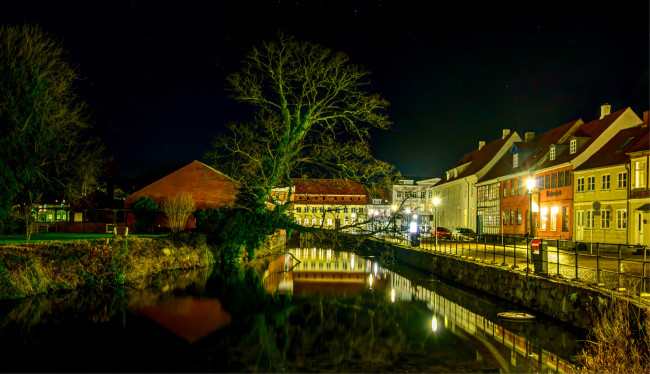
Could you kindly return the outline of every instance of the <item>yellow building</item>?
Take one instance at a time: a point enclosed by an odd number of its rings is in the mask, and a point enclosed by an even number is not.
[[[329,179],[317,179],[311,180],[295,179],[294,183],[293,206],[293,215],[297,223],[306,226],[334,229],[347,228],[352,230],[357,229],[362,230],[366,215],[365,207],[368,203],[368,192],[364,186],[352,181]]]
[[[648,130],[647,126],[638,126],[621,130],[588,159],[574,170],[574,211],[576,215],[573,235],[576,241],[618,244],[638,244],[633,238],[633,228],[630,214],[634,212],[635,206],[641,206],[640,198],[634,207],[631,198],[630,157],[628,153],[642,142],[645,134],[646,151]]]
[[[630,163],[629,167],[630,173],[629,219],[629,225],[630,229],[628,239],[630,243],[635,244],[644,245],[650,248],[650,194],[649,187],[650,141],[648,133],[648,111],[644,112],[644,134],[627,149],[627,153],[630,158]]]

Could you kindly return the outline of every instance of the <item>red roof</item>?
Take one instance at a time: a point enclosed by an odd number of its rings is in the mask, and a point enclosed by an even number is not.
[[[464,155],[456,164],[454,168],[470,163],[469,166],[455,177],[449,178],[448,180],[446,175],[434,186],[439,186],[449,182],[467,177],[479,172],[481,170],[493,159],[504,144],[510,140],[510,139],[517,132],[514,132],[507,135],[505,138],[501,138],[483,146],[481,149],[477,149]]]
[[[649,128],[646,122],[646,124],[640,128],[645,130],[641,135],[630,144],[629,147],[625,152],[629,153],[638,152],[648,151],[650,147],[650,139],[648,130]]]
[[[623,164],[629,162],[628,152],[633,152],[632,149],[639,145],[643,146],[646,151],[649,147],[648,142],[648,127],[639,126],[626,129],[620,131],[593,155],[575,170],[583,170],[607,166]],[[645,136],[645,142],[642,141]]]
[[[367,189],[362,185],[351,180],[333,179],[293,179],[292,181],[295,187],[295,195],[360,195],[367,196]]]
[[[194,198],[196,209],[212,209],[230,205],[234,203],[237,192],[235,184],[222,174],[214,169],[198,161],[193,162],[154,182],[138,191],[128,196],[125,201],[125,205],[128,209],[137,201],[143,197],[149,197],[155,201],[160,205],[164,199],[179,194],[189,194]]]

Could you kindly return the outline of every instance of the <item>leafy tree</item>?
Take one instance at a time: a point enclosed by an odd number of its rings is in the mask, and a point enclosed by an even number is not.
[[[334,52],[315,44],[297,41],[292,37],[280,33],[277,40],[252,49],[245,59],[241,70],[227,78],[227,85],[232,97],[241,102],[253,105],[256,109],[254,120],[248,123],[233,123],[229,125],[229,134],[218,136],[211,151],[205,155],[216,167],[242,186],[237,199],[238,206],[257,213],[265,210],[267,199],[273,199],[270,193],[273,188],[289,186],[293,176],[338,178],[349,179],[365,184],[385,182],[393,170],[392,166],[373,157],[368,143],[371,129],[387,129],[392,125],[385,111],[390,103],[376,94],[369,94],[362,89],[370,83],[369,73],[361,67],[350,63],[346,54]],[[291,203],[289,199],[277,205],[276,214],[282,214]]]
[[[83,138],[83,134],[89,127],[85,104],[78,99],[74,89],[75,82],[79,79],[77,71],[66,61],[63,48],[46,33],[34,25],[0,27],[0,177],[4,183],[0,193],[0,219],[7,219],[12,209],[27,221],[25,226],[30,227],[31,206],[39,202],[44,194],[63,196],[75,185],[74,179],[84,179],[85,168],[77,167],[97,158],[101,149],[97,144]]]

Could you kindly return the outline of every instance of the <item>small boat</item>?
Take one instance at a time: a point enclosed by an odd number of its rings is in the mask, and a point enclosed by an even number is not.
[[[535,317],[535,316],[527,313],[521,312],[502,312],[497,314],[499,318],[502,318],[510,320],[521,321],[528,321],[536,318]]]

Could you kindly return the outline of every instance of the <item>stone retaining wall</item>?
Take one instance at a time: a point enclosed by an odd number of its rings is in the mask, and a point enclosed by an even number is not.
[[[439,253],[425,252],[392,244],[369,240],[365,243],[369,250],[376,254],[393,249],[395,261],[429,272],[442,279],[472,288],[500,298],[581,328],[589,328],[594,322],[596,317],[602,313],[605,307],[611,303],[611,294],[598,289],[591,288],[587,285],[549,277],[536,275],[504,267]]]

